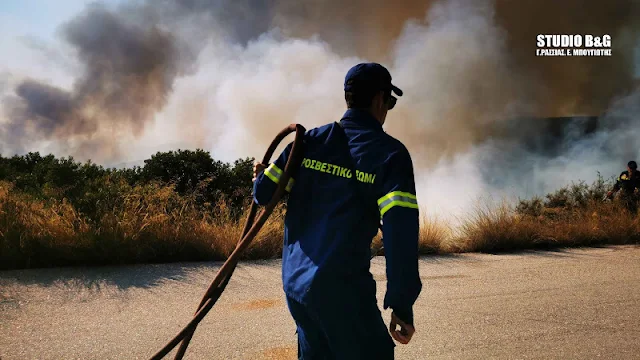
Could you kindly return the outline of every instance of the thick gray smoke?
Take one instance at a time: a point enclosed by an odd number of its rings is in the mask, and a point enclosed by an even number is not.
[[[638,107],[636,52],[639,42],[638,6],[630,0],[608,2],[567,0],[560,4],[550,0],[531,2],[472,0],[408,1],[395,5],[383,0],[366,1],[222,0],[162,0],[144,1],[112,10],[94,5],[62,28],[65,40],[71,46],[84,70],[69,89],[33,79],[17,80],[20,74],[0,75],[0,88],[12,86],[12,94],[2,100],[4,147],[17,152],[32,150],[39,140],[57,144],[56,151],[109,163],[141,159],[168,143],[212,149],[214,157],[229,161],[242,156],[260,157],[276,132],[289,123],[298,122],[309,128],[339,119],[345,108],[341,83],[348,68],[361,61],[377,61],[386,65],[405,94],[388,117],[387,131],[404,142],[412,153],[417,174],[419,198],[425,209],[442,214],[463,214],[479,197],[528,196],[544,193],[576,179],[593,180],[599,170],[606,176],[617,174],[628,160],[638,156],[638,126],[633,126]],[[535,56],[535,36],[539,33],[612,35],[613,57],[596,58],[543,58]],[[603,115],[599,118],[541,119],[550,116]]]
[[[29,78],[16,86],[14,96],[6,97],[2,103],[9,122],[4,127],[4,139],[14,145],[18,151],[24,151],[34,140],[55,140],[68,143],[72,152],[107,158],[121,156],[118,150],[117,138],[131,133],[135,136],[141,135],[146,125],[165,104],[171,93],[174,80],[182,71],[180,61],[187,53],[180,51],[171,33],[138,14],[113,13],[102,7],[93,5],[62,28],[65,40],[72,45],[84,67],[82,75],[77,78],[70,91]]]

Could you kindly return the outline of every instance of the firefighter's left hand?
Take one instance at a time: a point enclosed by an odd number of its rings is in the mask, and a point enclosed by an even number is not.
[[[389,327],[389,331],[392,337],[397,341],[402,344],[408,344],[412,337],[415,332],[415,328],[411,325],[407,324],[401,320],[393,312],[391,315],[391,319]],[[400,330],[396,330],[396,326],[400,326]]]
[[[267,165],[257,162],[254,163],[253,173],[253,177],[252,181],[255,182],[257,178],[267,167]]]

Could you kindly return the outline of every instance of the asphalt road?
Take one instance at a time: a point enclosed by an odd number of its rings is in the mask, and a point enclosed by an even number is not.
[[[411,344],[396,346],[396,359],[640,359],[640,246],[618,247],[495,255],[472,254],[421,258],[420,267],[424,288],[415,308],[416,334]],[[116,267],[42,269],[0,272],[0,356],[1,360],[20,359],[147,359],[176,334],[189,319],[220,264],[216,262]],[[294,325],[288,314],[281,288],[279,261],[244,263],[238,268],[222,298],[201,324],[191,343],[186,359],[295,359],[296,342]],[[378,295],[381,302],[385,285],[384,257],[373,260],[372,271],[378,281]],[[390,312],[384,311],[385,322]]]

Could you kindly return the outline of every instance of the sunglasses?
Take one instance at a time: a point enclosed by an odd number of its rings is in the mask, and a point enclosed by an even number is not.
[[[397,98],[391,95],[388,95],[387,103],[388,105],[388,110],[392,110],[395,106],[397,101]]]

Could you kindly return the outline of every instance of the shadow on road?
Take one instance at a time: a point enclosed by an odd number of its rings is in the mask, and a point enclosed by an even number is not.
[[[107,286],[122,290],[137,288],[149,289],[167,282],[184,282],[195,278],[206,279],[212,279],[222,263],[218,262],[195,262],[193,263],[144,264],[119,266],[79,267],[15,270],[0,271],[0,287],[13,284],[18,285],[33,285],[47,287],[71,287],[75,288],[100,289]],[[503,257],[521,256],[534,257],[557,258],[602,257],[602,253],[584,252],[575,252],[576,248],[550,248],[546,249],[507,251],[503,251],[491,253],[477,253],[424,255],[419,258],[421,262],[432,264],[447,263],[466,263],[471,265],[483,262],[487,259],[473,255],[499,255]],[[257,260],[253,261],[243,261],[241,265],[265,265],[274,263],[274,260]],[[620,247],[603,245],[601,246],[590,246],[590,248],[610,249],[610,251],[619,251]],[[373,261],[384,261],[384,256],[376,256]]]
[[[595,245],[580,247],[569,247],[565,248],[553,247],[543,247],[535,249],[512,249],[506,250],[471,253],[438,254],[420,255],[420,262],[432,264],[457,262],[455,263],[479,263],[484,262],[488,259],[477,256],[487,255],[490,256],[512,257],[517,256],[552,258],[595,258],[604,256],[604,253],[584,252],[579,250],[598,249],[605,249],[611,251],[623,251],[627,247],[640,247],[640,245],[626,245],[621,247],[620,245],[608,245]],[[384,258],[382,255],[378,257]]]
[[[0,288],[6,285],[34,285],[44,287],[66,287],[94,289],[98,290],[103,287],[114,287],[118,290],[125,290],[133,288],[149,289],[170,282],[203,282],[203,286],[213,279],[223,262],[213,261],[211,262],[145,264],[110,266],[88,267],[74,267],[12,270],[0,271]],[[275,260],[252,260],[240,262],[240,268],[246,265],[253,266],[265,265],[270,266]]]
[[[100,288],[104,286],[114,287],[120,290],[126,290],[130,288],[151,288],[167,281],[176,281],[181,282],[187,280],[192,274],[201,273],[215,273],[220,266],[220,262],[204,263],[153,264],[144,264],[124,266],[82,267],[54,268],[0,271],[0,285],[4,285],[14,283],[22,285],[35,285],[49,287],[71,286],[77,288]]]
[[[537,257],[562,258],[565,257],[575,258],[582,257],[602,257],[603,253],[585,252],[580,252],[575,250],[598,249],[608,249],[611,251],[621,250],[619,245],[604,245],[593,245],[581,247],[560,248],[556,247],[543,247],[536,249],[510,250],[491,252],[487,252],[485,254],[507,256],[523,256],[523,255]]]

